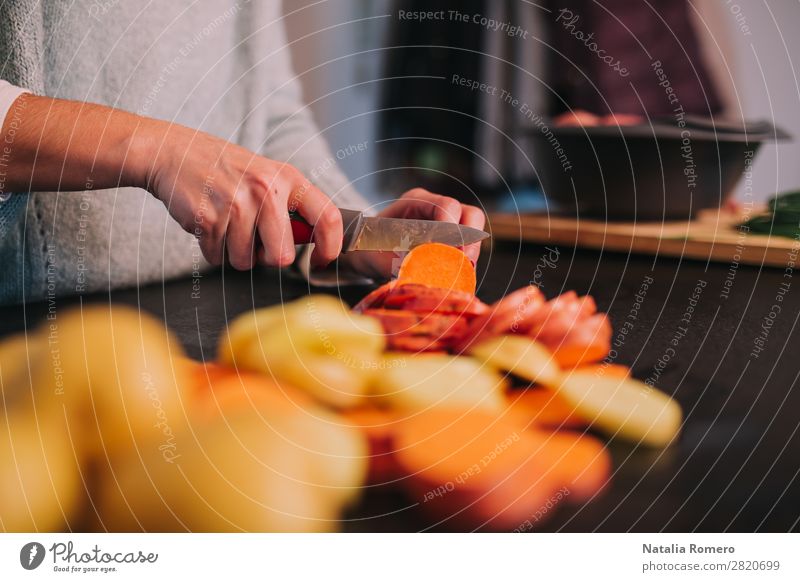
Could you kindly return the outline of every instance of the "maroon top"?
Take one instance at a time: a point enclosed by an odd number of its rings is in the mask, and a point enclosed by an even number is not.
[[[557,114],[570,108],[587,110],[597,114],[618,113],[646,113],[652,116],[674,114],[681,106],[685,112],[707,116],[721,111],[721,102],[701,59],[698,41],[690,21],[686,1],[602,0],[547,0],[553,21],[549,27],[549,41],[554,48],[548,50],[552,87],[556,94],[551,96],[553,113]]]

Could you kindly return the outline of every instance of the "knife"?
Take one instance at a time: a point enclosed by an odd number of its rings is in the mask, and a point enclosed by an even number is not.
[[[423,243],[436,242],[452,246],[464,246],[478,242],[490,236],[485,231],[448,222],[412,219],[389,218],[365,216],[361,211],[341,209],[344,229],[342,252],[361,251],[406,251]],[[291,211],[289,215],[295,244],[305,244],[312,241],[314,227],[295,211]]]

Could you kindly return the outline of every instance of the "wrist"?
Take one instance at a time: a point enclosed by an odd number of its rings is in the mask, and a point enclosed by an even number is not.
[[[144,189],[153,192],[156,179],[159,149],[165,147],[165,136],[167,132],[162,126],[168,125],[163,122],[153,119],[136,116],[133,122],[133,126],[121,145],[124,162],[122,166],[122,180],[125,185]]]

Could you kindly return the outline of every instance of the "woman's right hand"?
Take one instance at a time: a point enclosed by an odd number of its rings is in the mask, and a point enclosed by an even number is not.
[[[337,258],[341,251],[343,234],[341,215],[331,200],[291,165],[262,157],[246,149],[210,135],[181,126],[156,122],[151,128],[144,128],[144,138],[136,141],[140,159],[149,161],[139,172],[144,186],[164,203],[170,213],[183,228],[197,237],[204,256],[211,264],[218,265],[227,259],[234,268],[241,270],[251,269],[256,263],[277,267],[290,265],[296,257],[288,211],[295,210],[314,226],[315,248],[311,256],[312,266],[323,266]]]

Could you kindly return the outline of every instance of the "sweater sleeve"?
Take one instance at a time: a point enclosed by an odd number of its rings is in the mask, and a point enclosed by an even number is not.
[[[364,210],[368,204],[366,200],[353,186],[337,165],[336,161],[313,119],[311,110],[302,100],[301,86],[292,69],[285,31],[283,25],[274,27],[274,34],[279,37],[276,44],[281,47],[269,57],[269,68],[273,82],[267,98],[268,116],[267,140],[261,153],[267,157],[288,162],[299,169],[340,207]]]
[[[267,99],[269,115],[266,141],[261,153],[267,157],[278,160],[284,160],[298,168],[340,208],[365,209],[369,203],[352,185],[336,164],[336,160],[315,123],[310,108],[303,103],[301,86],[292,68],[285,30],[283,25],[274,27],[280,48],[269,57],[270,78],[274,80]],[[336,262],[327,269],[312,271],[310,265],[310,245],[299,252],[295,267],[313,287],[337,287],[343,285],[368,285],[374,282],[370,279],[356,274],[340,271]]]

